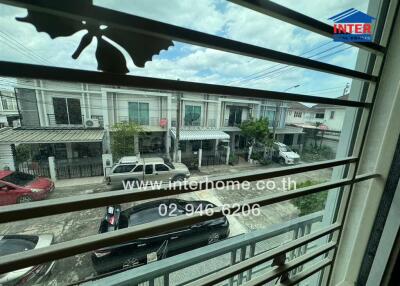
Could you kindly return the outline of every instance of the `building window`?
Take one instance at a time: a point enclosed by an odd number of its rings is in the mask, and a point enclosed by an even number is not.
[[[137,102],[129,102],[128,104],[129,122],[134,122],[140,125],[149,125],[149,103]]]
[[[185,119],[184,117],[185,126],[200,126],[201,118],[201,106],[187,105],[185,105]]]
[[[8,106],[8,101],[4,98],[0,99],[2,100],[2,104],[3,110],[8,110],[9,109]]]
[[[294,117],[301,118],[302,116],[302,112],[296,111],[294,111]]]
[[[334,119],[334,117],[335,111],[331,111],[330,114],[330,119]]]
[[[315,116],[315,118],[323,119],[324,117],[324,113],[316,113]]]
[[[72,98],[53,98],[53,102],[54,114],[56,124],[82,124],[82,118],[80,100]]]
[[[230,106],[229,113],[228,126],[239,126],[242,122],[242,113],[243,109],[239,107]]]

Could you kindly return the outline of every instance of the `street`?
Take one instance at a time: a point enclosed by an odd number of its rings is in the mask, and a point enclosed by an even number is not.
[[[54,235],[54,242],[58,243],[96,234],[98,230],[100,221],[105,213],[105,207],[93,209],[18,222],[1,225],[1,234],[39,234],[50,233]],[[244,216],[228,217],[230,224],[230,237],[253,230],[264,228],[270,225],[282,222],[298,216],[298,209],[288,201],[260,208],[262,212],[257,216]],[[89,254],[85,253],[57,261],[52,272],[48,277],[43,285],[63,285],[94,277],[95,273],[93,269]],[[253,182],[251,190],[209,190],[179,195],[176,197],[187,200],[205,200],[213,202],[217,205],[239,203],[251,199],[281,191],[281,177],[272,179],[276,184],[276,190],[257,189]],[[48,199],[52,199],[75,195],[86,194],[111,191],[109,187],[103,184],[86,185],[56,188]],[[289,177],[298,183],[308,180],[321,181],[330,179],[332,169],[320,170],[293,175]],[[193,173],[194,180],[198,177],[210,176],[219,172],[210,170],[210,173]],[[233,167],[224,171],[231,174],[240,171]],[[122,204],[123,209],[138,203]],[[255,167],[258,169],[263,167]]]

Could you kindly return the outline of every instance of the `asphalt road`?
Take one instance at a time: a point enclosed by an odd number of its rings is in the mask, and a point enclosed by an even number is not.
[[[0,234],[35,234],[52,233],[55,239],[55,243],[71,240],[97,234],[100,221],[105,212],[105,208],[98,208],[83,211],[64,214],[0,225]],[[269,225],[281,222],[297,216],[298,212],[296,208],[289,202],[281,203],[263,207],[259,216],[240,216],[235,218],[229,217],[231,228],[231,236],[233,236],[256,229],[265,228]],[[52,272],[47,279],[42,285],[64,285],[91,278],[95,276],[91,263],[89,254],[85,253],[60,260],[56,262]],[[253,188],[250,190],[229,190],[212,190],[186,194],[178,196],[183,199],[193,200],[194,199],[202,199],[211,201],[217,204],[230,204],[239,202],[275,192],[279,191],[281,178],[275,178],[277,189],[273,190],[259,189]],[[57,189],[50,195],[49,199],[75,195],[80,194],[87,194],[105,191],[110,191],[108,187],[104,185],[86,185],[84,186],[72,187]],[[325,169],[291,176],[292,179],[299,183],[306,180],[318,180],[329,179],[331,175],[331,170]],[[196,272],[201,266],[197,267],[191,267],[192,271]],[[133,204],[125,204],[124,208]]]

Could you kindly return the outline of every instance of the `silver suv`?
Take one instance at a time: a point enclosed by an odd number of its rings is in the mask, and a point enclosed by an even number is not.
[[[134,156],[122,157],[119,162],[113,166],[109,174],[106,178],[106,183],[113,185],[120,185],[124,182],[134,182],[138,183],[143,182],[160,181],[164,182],[173,181],[182,181],[190,176],[190,173],[186,165],[179,163],[172,163],[160,157],[146,158],[138,158]]]

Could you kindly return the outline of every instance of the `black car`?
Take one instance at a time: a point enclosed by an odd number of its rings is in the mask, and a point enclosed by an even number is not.
[[[133,267],[191,250],[196,247],[200,247],[228,237],[229,233],[229,223],[226,217],[215,219],[211,219],[204,222],[181,228],[172,230],[165,233],[134,240],[130,242],[96,250],[92,254],[92,259],[93,265],[97,273],[101,274],[129,267]],[[119,205],[111,206],[107,207],[105,216],[100,224],[99,233],[103,233],[115,230],[147,223],[161,219],[205,209],[215,207],[215,205],[207,201],[188,201],[176,199],[163,199],[144,203],[122,211]]]

